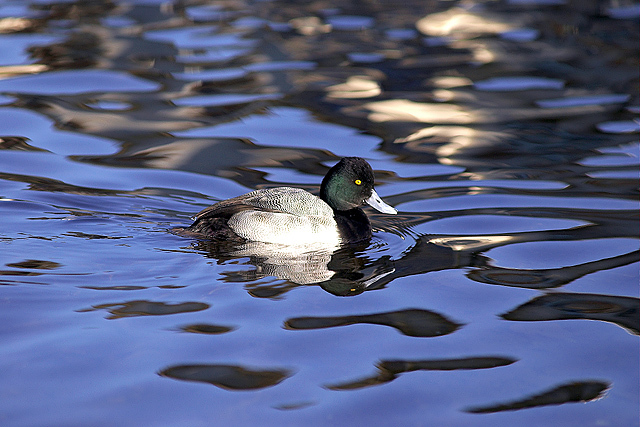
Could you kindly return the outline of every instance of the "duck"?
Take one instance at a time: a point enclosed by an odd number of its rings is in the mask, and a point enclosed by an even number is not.
[[[383,201],[374,189],[374,174],[370,165],[365,159],[358,157],[344,157],[329,170],[321,183],[319,197],[300,188],[280,187],[260,189],[216,203],[199,212],[194,218],[194,223],[185,230],[189,233],[213,239],[235,242],[259,242],[289,245],[312,244],[325,244],[338,245],[360,243],[372,238],[372,229],[369,219],[361,207],[366,204],[383,213],[390,214],[397,214],[397,210]]]

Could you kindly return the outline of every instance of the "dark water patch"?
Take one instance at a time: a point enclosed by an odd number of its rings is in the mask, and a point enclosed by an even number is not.
[[[184,288],[187,286],[185,285],[161,285],[157,287],[161,289],[179,289]],[[175,276],[171,276],[172,278]]]
[[[331,390],[354,390],[388,383],[394,380],[402,373],[418,371],[441,371],[466,370],[487,369],[509,365],[516,362],[516,359],[497,357],[469,357],[471,358],[408,361],[402,360],[386,360],[380,361],[377,365],[378,373],[373,376],[351,382],[330,385],[324,386]]]
[[[261,298],[278,299],[296,286],[288,283],[274,284],[269,283],[269,284],[254,283],[246,287],[248,293],[252,296],[257,298]],[[227,275],[230,278],[235,277]],[[248,280],[254,280],[252,278]]]
[[[28,269],[39,269],[50,270],[59,268],[63,266],[62,264],[52,261],[40,260],[36,260],[30,259],[20,262],[10,263],[4,264],[8,267]]]
[[[317,404],[317,402],[311,401],[304,401],[300,402],[286,403],[274,406],[274,409],[276,409],[284,411],[296,410],[301,409],[308,407],[313,406]]]
[[[69,232],[62,234],[65,236],[75,237],[93,240],[96,239],[123,239],[132,238],[132,236],[108,236],[95,234],[91,234],[80,232]]]
[[[0,149],[5,150],[35,151],[48,151],[43,149],[33,146],[28,143],[29,139],[25,137],[15,136],[0,136]]]
[[[38,282],[19,280],[12,280],[0,279],[0,286],[7,286],[28,285],[46,285],[49,283],[42,282]],[[0,276],[3,276],[2,272],[0,272]]]
[[[500,316],[504,319],[514,321],[541,321],[577,319],[597,320],[616,324],[636,335],[640,334],[640,300],[636,298],[607,295],[568,293],[554,293],[538,297]]]
[[[40,44],[29,48],[32,58],[37,59],[39,63],[44,63],[50,70],[60,70],[86,68],[95,66],[98,61],[100,56],[99,37],[95,32],[87,31],[74,31],[54,44]]]
[[[45,273],[37,272],[24,271],[16,270],[0,270],[0,276],[39,276],[43,274]]]
[[[78,312],[87,312],[101,310],[109,310],[110,316],[105,317],[108,319],[116,319],[129,317],[146,316],[157,316],[196,312],[208,309],[210,305],[205,303],[197,302],[188,302],[172,304],[168,303],[143,300],[137,300],[128,302],[114,303],[110,303],[95,305],[87,309],[78,310]]]
[[[559,405],[567,403],[580,402],[588,402],[601,399],[612,384],[600,381],[580,381],[561,385],[540,394],[534,395],[525,399],[507,403],[488,406],[474,407],[465,409],[466,412],[481,414],[518,410],[550,405]]]
[[[237,328],[226,326],[202,323],[199,323],[195,324],[186,325],[180,328],[181,331],[199,334],[211,335],[215,335],[227,333],[232,331]]]
[[[118,285],[114,286],[79,286],[84,289],[99,290],[108,290],[106,291],[114,290],[118,291],[122,290],[127,291],[132,291],[148,289],[149,288],[144,286],[128,285]]]
[[[223,389],[233,391],[255,390],[275,386],[293,374],[286,370],[257,370],[249,369],[241,366],[225,365],[202,365],[181,365],[170,367],[159,372],[159,375],[179,380],[209,383]]]
[[[432,360],[406,361],[381,361],[378,365],[379,368],[397,374],[405,372],[410,372],[418,370],[441,370],[445,371],[452,370],[462,370],[487,369],[502,366],[506,366],[516,362],[517,360],[511,358],[497,357],[470,357],[468,358]]]
[[[0,173],[0,178],[11,181],[13,181],[29,183],[29,189],[34,191],[53,192],[61,192],[70,194],[91,195],[116,195],[122,193],[118,191],[107,189],[101,189],[79,186],[63,182],[59,180],[44,177],[24,175],[3,173]]]
[[[437,313],[426,310],[416,309],[409,309],[392,312],[363,315],[324,317],[301,317],[288,319],[283,326],[287,329],[296,330],[304,330],[330,328],[364,323],[381,325],[393,327],[405,335],[416,337],[435,337],[452,333],[464,325],[452,321]]]

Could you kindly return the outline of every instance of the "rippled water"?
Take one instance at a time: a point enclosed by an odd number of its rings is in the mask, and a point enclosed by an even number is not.
[[[0,423],[13,426],[206,425],[637,426],[639,417],[638,136],[638,3],[631,1],[575,2],[534,0],[495,2],[351,2],[225,1],[213,2],[0,0],[0,329]],[[378,193],[401,212],[393,217],[368,211],[376,232],[368,244],[332,251],[247,244],[240,247],[190,239],[169,231],[191,224],[190,216],[212,203],[258,188],[286,185],[317,191],[323,175],[341,156],[365,156],[376,171]]]

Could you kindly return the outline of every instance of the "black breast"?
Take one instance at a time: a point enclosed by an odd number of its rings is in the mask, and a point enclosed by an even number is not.
[[[334,217],[336,221],[342,240],[347,243],[354,243],[369,239],[372,237],[372,232],[370,223],[368,218],[362,209],[357,208],[346,211],[342,211],[336,212]]]

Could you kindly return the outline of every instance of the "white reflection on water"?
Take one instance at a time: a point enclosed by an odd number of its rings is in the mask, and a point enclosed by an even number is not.
[[[465,37],[473,37],[479,34],[496,33],[502,33],[512,29],[512,25],[505,22],[468,11],[463,8],[454,7],[444,12],[431,14],[419,20],[416,24],[418,30],[427,35],[440,37],[444,36]]]
[[[363,76],[355,76],[347,79],[345,83],[330,86],[326,89],[328,93],[327,96],[331,98],[353,99],[368,98],[380,95],[382,91],[379,84],[376,82]]]
[[[326,281],[334,275],[335,271],[329,269],[328,265],[334,252],[339,248],[336,246],[323,244],[299,245],[292,246],[258,242],[247,242],[228,254],[235,257],[247,256],[260,258],[256,273],[265,276],[274,276],[282,280],[289,280],[298,284],[311,284]]]

